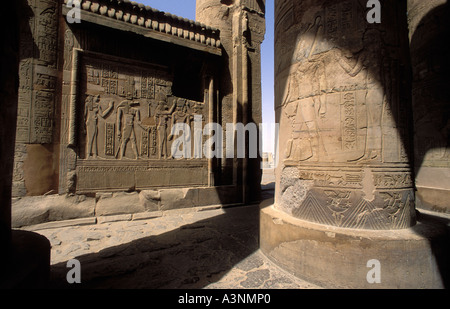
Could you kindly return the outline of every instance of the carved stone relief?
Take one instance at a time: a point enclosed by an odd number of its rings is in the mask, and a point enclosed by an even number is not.
[[[281,124],[281,144],[284,168],[281,174],[282,178],[293,178],[277,197],[279,207],[294,216],[315,222],[343,227],[379,229],[395,229],[407,227],[414,223],[414,217],[410,210],[414,208],[411,174],[409,167],[408,104],[402,77],[404,61],[400,53],[402,40],[391,38],[399,35],[398,30],[389,26],[381,27],[368,27],[363,9],[358,1],[321,2],[313,5],[305,2],[278,1],[276,14],[279,21],[276,26],[276,104]],[[298,172],[285,172],[291,168],[298,168]],[[385,20],[393,19],[392,15],[385,14]]]
[[[380,45],[384,46],[380,31],[370,30],[365,33],[363,39],[364,47],[356,53],[348,53],[337,47],[329,51],[317,54],[308,51],[308,56],[297,56],[298,61],[291,67],[281,105],[286,106],[284,111],[293,129],[287,159],[306,161],[350,162],[354,161],[391,162],[406,162],[407,159],[399,137],[395,134],[397,130],[403,129],[405,125],[401,120],[399,99],[395,93],[396,82],[393,78],[398,72],[395,59],[381,57],[378,49]],[[299,50],[303,52],[316,43],[301,41]],[[395,54],[395,50],[382,52]],[[369,46],[378,46],[376,51]],[[394,116],[392,109],[396,109]]]
[[[171,154],[172,144],[178,140],[171,137],[171,129],[177,123],[182,122],[192,126],[192,132],[186,132],[188,140],[194,129],[190,122],[198,115],[204,120],[207,113],[203,103],[172,96],[172,77],[164,67],[130,61],[104,55],[85,52],[81,52],[79,64],[80,80],[77,97],[77,129],[76,192],[106,190],[127,190],[131,188],[163,187],[170,185],[181,185],[194,186],[204,185],[206,180],[207,161],[203,159],[197,160],[186,160],[186,166],[174,166],[169,162],[174,160]]]
[[[33,191],[30,179],[28,179],[28,189],[25,183],[22,170],[27,154],[26,147],[20,146],[35,144],[52,144],[55,127],[55,105],[57,98],[57,65],[59,6],[59,2],[55,0],[36,0],[28,2],[28,7],[24,8],[25,12],[19,21],[20,29],[19,67],[18,112],[16,126],[16,148],[25,149],[24,151],[15,153],[15,167],[21,167],[14,170],[13,196],[23,196],[27,194],[27,190]],[[33,175],[34,179],[40,179],[41,175]],[[41,181],[36,180],[35,184]]]
[[[281,186],[282,194],[278,207],[284,211],[296,217],[313,222],[347,228],[376,229],[399,229],[409,227],[414,221],[414,195],[411,189],[412,183],[410,175],[405,171],[393,171],[379,169],[376,173],[356,168],[331,168],[303,167],[299,168],[287,167],[282,170]],[[367,182],[373,179],[373,183],[367,189]]]
[[[56,70],[57,60],[58,8],[57,1],[47,0],[38,0],[33,7],[34,16],[29,19],[23,19],[21,27],[21,45],[19,71],[20,80],[19,93],[19,112],[17,126],[17,142],[41,144],[49,144],[53,142],[55,93],[57,74]]]

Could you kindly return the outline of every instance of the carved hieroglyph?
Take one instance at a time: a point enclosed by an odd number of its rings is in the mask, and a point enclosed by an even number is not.
[[[115,61],[94,59],[94,57],[84,56],[81,64],[83,77],[79,99],[79,110],[85,111],[81,123],[85,124],[79,132],[80,147],[85,150],[79,153],[80,158],[86,160],[92,159],[117,160],[158,159],[170,159],[170,131],[174,124],[178,122],[190,123],[194,117],[194,110],[203,112],[203,103],[172,96],[172,83],[171,78],[165,69],[157,67],[147,67],[124,66]]]
[[[76,124],[67,128],[68,136],[73,129],[76,137],[74,141],[77,156],[73,173],[67,172],[68,176],[74,175],[69,184],[73,191],[80,192],[139,189],[172,186],[202,186],[207,184],[207,159],[189,160],[183,158],[179,163],[171,156],[171,147],[174,140],[170,132],[175,123],[183,122],[193,127],[191,123],[196,115],[204,119],[208,111],[204,107],[205,103],[172,96],[172,78],[166,67],[137,62],[85,51],[76,51],[73,55],[78,73],[73,75],[78,77],[73,110],[75,119],[66,122]],[[63,162],[64,166],[71,166],[70,162]]]
[[[21,33],[19,74],[20,78],[17,129],[16,139],[18,143],[41,144],[51,144],[53,141],[54,119],[55,104],[56,96],[55,92],[57,79],[57,54],[58,14],[59,10],[58,1],[52,0],[39,0],[37,1],[28,1],[32,6],[33,12],[32,16],[21,21]]]
[[[50,144],[54,143],[55,120],[55,105],[58,99],[57,90],[58,86],[57,55],[59,20],[59,2],[55,0],[29,0],[23,1],[23,8],[21,8],[23,15],[18,22],[20,30],[19,55],[19,76],[16,133],[16,147],[13,183],[13,196],[24,196],[34,190],[31,180],[26,185],[24,166],[28,156],[27,145],[34,145],[30,147],[37,147],[42,144]],[[36,179],[43,175],[32,175]],[[52,164],[48,162],[48,167]]]
[[[278,206],[294,216],[314,222],[350,228],[393,229],[404,228],[413,224],[414,197],[408,157],[408,111],[409,103],[404,76],[402,52],[404,38],[400,30],[399,17],[392,13],[398,8],[393,4],[385,5],[386,11],[382,25],[370,25],[366,22],[365,1],[350,0],[346,1],[300,1],[277,1],[276,48],[276,106],[281,125],[280,146],[283,164],[277,199]]]

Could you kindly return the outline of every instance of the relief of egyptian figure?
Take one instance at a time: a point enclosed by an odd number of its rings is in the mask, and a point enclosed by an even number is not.
[[[135,107],[140,105],[140,102],[129,101],[127,100],[120,103],[117,109],[117,134],[120,141],[119,147],[116,152],[116,158],[121,159],[125,157],[127,143],[130,142],[136,159],[140,159],[139,158],[137,143],[135,129],[135,123],[145,130],[147,129],[141,125],[141,117],[139,108]]]
[[[325,152],[319,133],[318,122],[318,118],[324,118],[327,112],[326,101],[326,95],[322,90],[327,88],[324,59],[321,54],[313,55],[318,36],[322,30],[321,18],[317,17],[315,21],[303,35],[304,39],[300,41],[298,48],[299,51],[296,56],[296,62],[293,66],[293,73],[289,76],[288,85],[288,89],[283,100],[283,105],[286,105],[285,112],[292,123],[293,129],[292,139],[288,141],[286,159],[290,159],[296,161],[318,161],[319,152]]]
[[[103,109],[100,103],[100,96],[98,95],[94,96],[88,95],[85,102],[85,111],[84,115],[85,123],[85,134],[87,135],[86,158],[97,158],[98,154],[98,146],[97,142],[98,132],[98,117],[105,118],[111,111],[114,107],[114,101],[111,101],[107,109],[103,111]]]
[[[158,153],[159,159],[166,159],[168,156],[167,146],[168,130],[167,130],[169,118],[170,118],[175,108],[175,102],[170,109],[167,109],[167,104],[166,99],[161,97],[157,103],[158,104],[155,113],[155,117],[158,135]]]
[[[383,46],[381,34],[378,30],[373,29],[365,32],[363,38],[363,49],[359,52],[350,57],[344,56],[340,49],[334,49],[336,61],[343,68],[346,73],[352,77],[359,77],[363,83],[364,88],[366,89],[365,102],[367,113],[367,122],[366,145],[364,155],[354,160],[374,160],[381,161],[382,139],[382,132],[381,123],[383,111],[383,106],[386,102],[385,84],[383,79],[385,72],[381,71],[384,69],[384,51],[380,51],[380,46]]]
[[[190,126],[190,122],[192,117],[190,108],[185,99],[179,98],[176,102],[176,110],[172,116],[171,127],[174,128],[178,124],[187,124],[186,130],[188,128],[190,129],[183,132],[183,146],[187,148],[183,150],[184,154],[184,158],[190,158],[190,148],[186,147],[190,142],[191,138]],[[174,135],[170,134],[169,141],[173,140]],[[172,147],[178,149],[179,145],[172,146]],[[175,142],[180,142],[178,138]]]

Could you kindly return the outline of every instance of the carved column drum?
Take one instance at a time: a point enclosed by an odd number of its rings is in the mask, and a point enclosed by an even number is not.
[[[366,7],[367,0],[324,1],[305,1],[277,0],[275,16],[275,93],[276,117],[280,124],[280,148],[276,188],[276,207],[294,217],[316,223],[345,228],[380,230],[407,228],[415,224],[415,209],[412,172],[410,162],[411,109],[406,11],[403,1],[384,1],[378,12]],[[370,23],[369,15],[380,13],[382,23]]]

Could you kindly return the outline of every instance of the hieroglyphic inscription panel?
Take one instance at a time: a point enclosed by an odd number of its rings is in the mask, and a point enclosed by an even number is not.
[[[369,25],[365,19],[365,11],[360,2],[351,0],[310,2],[309,1],[277,1],[276,48],[275,104],[280,121],[280,145],[282,161],[281,184],[276,198],[279,207],[294,216],[315,222],[343,227],[378,229],[394,229],[405,228],[414,223],[413,215],[414,199],[409,161],[409,102],[405,67],[407,60],[400,51],[407,41],[400,38],[396,10],[387,6],[383,11],[385,23],[375,26]]]
[[[52,144],[55,127],[55,108],[57,92],[57,70],[58,30],[59,26],[58,22],[59,0],[28,0],[23,3],[23,13],[18,22],[20,31],[19,39],[19,78],[16,133],[16,149],[21,149],[15,153],[13,184],[13,196],[24,196],[27,192],[23,167],[27,156],[26,144]]]
[[[194,115],[200,115],[204,120],[207,113],[204,102],[199,102],[177,97],[172,94],[172,77],[166,67],[133,61],[90,52],[80,52],[79,69],[80,73],[76,107],[77,137],[77,161],[76,165],[77,192],[115,190],[123,190],[173,186],[201,186],[207,184],[207,160],[193,160],[189,158],[174,159],[171,154],[171,146],[175,139],[171,134],[172,127],[178,122],[182,122],[193,128]]]
[[[53,142],[54,119],[55,103],[55,92],[57,80],[57,47],[58,25],[58,1],[52,0],[30,0],[28,3],[34,12],[30,17],[21,21],[20,29],[21,29],[19,76],[20,76],[17,133],[16,141],[20,143],[26,143],[49,144]]]

